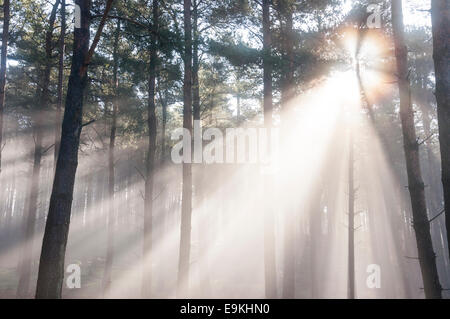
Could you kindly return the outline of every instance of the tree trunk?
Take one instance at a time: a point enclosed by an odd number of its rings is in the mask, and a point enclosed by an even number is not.
[[[432,20],[433,46],[433,57],[435,69],[436,87],[435,93],[437,104],[440,150],[441,154],[442,180],[444,196],[445,222],[446,223],[448,248],[450,253],[450,123],[450,41],[449,37],[450,27],[450,4],[448,0],[432,0],[431,16]]]
[[[408,75],[407,54],[407,50],[404,39],[404,32],[402,8],[401,0],[391,0],[392,20],[399,89],[400,101],[400,115],[402,127],[404,149],[408,179],[408,187],[410,195],[413,217],[413,224],[416,236],[419,259],[424,286],[425,298],[441,298],[441,287],[438,276],[436,264],[436,256],[433,249],[427,212],[426,203],[419,156],[419,146],[417,140],[414,123],[414,115],[411,102],[411,98],[410,85]]]
[[[355,230],[354,225],[355,193],[354,182],[354,152],[353,133],[350,131],[349,146],[348,173],[348,299],[355,299],[355,266],[354,243],[354,234]]]
[[[273,99],[272,94],[272,69],[271,52],[272,40],[270,16],[270,0],[263,0],[262,5],[263,14],[262,18],[263,30],[263,49],[264,53],[263,58],[263,92],[264,98],[263,102],[264,122],[265,129],[270,129],[272,125]],[[264,210],[264,260],[265,296],[269,299],[276,298],[277,294],[276,272],[275,253],[274,217],[272,209],[268,207]],[[264,193],[270,193],[268,187],[271,183],[265,175],[264,177]]]
[[[1,49],[0,76],[0,172],[1,174],[1,169],[3,141],[3,126],[4,106],[5,96],[6,74],[6,69],[7,51],[9,34],[10,12],[10,0],[4,0],[3,6],[3,10],[4,14],[3,21],[2,45]]]
[[[61,27],[59,43],[59,50],[58,73],[57,96],[57,101],[55,117],[55,129],[54,127],[55,134],[54,157],[54,167],[56,168],[57,157],[59,152],[60,141],[61,131],[61,118],[63,99],[64,63],[65,40],[66,24],[65,0],[61,0]]]
[[[283,122],[283,134],[286,135],[286,129],[288,125],[289,117],[288,103],[293,98],[293,72],[294,68],[293,61],[293,41],[292,37],[293,31],[293,20],[292,11],[287,1],[282,1],[280,4],[280,10],[285,20],[285,26],[283,42],[283,48],[285,56],[284,67],[284,77],[282,81],[281,95],[282,105],[282,114],[281,118]],[[295,298],[295,247],[294,243],[295,229],[295,214],[287,211],[287,215],[285,228],[284,251],[284,257],[283,298]]]
[[[199,64],[198,47],[199,43],[198,22],[198,7],[197,0],[193,0],[193,8],[192,12],[193,16],[193,55],[192,60],[193,58],[192,73],[192,95],[193,117],[194,120],[200,120],[200,106],[199,83],[199,74],[198,76],[199,68]]]
[[[104,26],[108,12],[111,8],[113,0],[108,0],[102,20],[91,47],[89,50],[90,0],[76,0],[75,4],[79,6],[80,15],[76,19],[76,27],[74,31],[74,41],[72,63],[65,106],[62,128],[60,148],[57,161],[48,215],[46,223],[40,259],[36,294],[36,298],[61,298],[61,294],[64,275],[64,260],[69,228],[75,178],[78,162],[78,151],[82,126],[83,96],[87,81],[87,68]]]
[[[119,106],[118,85],[118,50],[120,30],[120,20],[117,20],[117,24],[114,41],[113,56],[113,77],[114,99],[112,106],[112,117],[110,135],[108,158],[108,193],[109,197],[108,220],[107,250],[105,264],[105,268],[102,285],[103,289],[103,294],[105,297],[111,285],[111,274],[114,255],[114,230],[116,222],[115,207],[115,153],[114,155],[115,147],[117,120],[117,115]]]
[[[186,297],[189,292],[190,245],[191,237],[191,224],[192,202],[192,175],[191,164],[183,162],[182,166],[183,174],[181,223],[180,246],[177,288],[177,297]],[[184,76],[183,98],[184,102],[183,119],[183,127],[190,132],[192,137],[192,43],[191,20],[191,0],[184,0],[184,37],[185,41],[184,64],[185,71]]]
[[[34,152],[33,166],[31,180],[29,187],[29,193],[28,207],[25,230],[25,242],[24,249],[22,253],[21,269],[17,294],[19,298],[24,298],[28,296],[29,292],[29,288],[31,271],[33,250],[33,240],[38,207],[39,181],[43,151],[42,140],[43,141],[45,113],[49,104],[49,92],[50,76],[52,64],[52,39],[57,8],[60,0],[56,0],[50,15],[48,29],[46,33],[45,51],[46,53],[45,68],[43,72],[39,104],[32,114],[33,120],[33,136],[35,145]]]
[[[162,118],[161,139],[161,163],[163,164],[166,160],[167,159],[166,154],[167,153],[166,148],[166,135],[167,113],[167,103],[165,99],[161,96],[161,92],[159,92],[161,106],[162,108]]]
[[[149,76],[148,85],[148,126],[149,136],[146,163],[145,197],[144,200],[144,231],[143,272],[142,295],[145,299],[151,297],[151,288],[152,280],[151,271],[152,259],[151,255],[152,243],[153,192],[155,171],[155,159],[157,128],[155,97],[156,71],[158,55],[157,50],[157,36],[152,32],[152,46],[150,54]],[[159,0],[153,0],[153,26],[156,33],[158,31],[159,5]]]

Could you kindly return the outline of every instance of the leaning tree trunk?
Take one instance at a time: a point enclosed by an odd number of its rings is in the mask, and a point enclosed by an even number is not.
[[[182,203],[181,222],[180,245],[177,286],[177,296],[182,297],[187,297],[189,290],[189,279],[191,235],[192,194],[192,170],[191,163],[183,162],[182,167],[183,172],[182,175],[183,180],[182,187]],[[184,38],[185,42],[184,63],[184,77],[183,98],[184,102],[183,119],[183,125],[184,129],[190,132],[192,137],[192,42],[191,19],[191,0],[184,0],[184,29],[185,33]]]
[[[433,48],[433,57],[435,69],[436,87],[435,93],[437,104],[440,150],[441,154],[442,178],[444,197],[445,220],[447,232],[447,238],[449,253],[450,255],[450,41],[449,37],[450,27],[450,2],[447,0],[432,0],[431,14],[432,18]]]
[[[114,256],[114,238],[116,218],[115,215],[115,146],[117,123],[117,115],[119,106],[118,85],[118,51],[120,28],[120,20],[117,20],[117,25],[114,37],[113,60],[113,79],[114,99],[112,105],[112,114],[110,135],[108,155],[108,193],[109,197],[108,206],[108,224],[107,247],[104,276],[102,285],[103,289],[103,295],[106,296],[111,286],[111,274]]]
[[[157,133],[156,107],[155,102],[156,69],[158,56],[157,49],[157,38],[156,34],[158,30],[159,4],[159,0],[153,0],[153,25],[154,31],[151,36],[152,41],[150,56],[148,88],[148,118],[147,122],[149,134],[147,155],[146,162],[146,177],[145,184],[144,207],[144,233],[143,270],[142,295],[145,299],[151,297],[151,289],[152,277],[151,268],[152,232],[153,202],[153,196],[155,169],[155,153]]]
[[[45,50],[46,54],[45,69],[43,70],[39,105],[34,111],[32,115],[33,119],[34,154],[31,181],[29,185],[29,195],[26,222],[25,223],[25,242],[22,254],[22,257],[17,295],[20,299],[28,296],[29,292],[29,288],[32,262],[33,248],[33,241],[35,230],[35,224],[38,208],[39,180],[43,150],[42,142],[43,138],[44,122],[45,117],[44,113],[49,105],[49,94],[50,76],[52,65],[52,39],[57,10],[60,0],[56,0],[51,12],[49,20],[49,24],[45,39]]]
[[[58,73],[57,96],[57,101],[55,117],[55,125],[54,129],[55,133],[54,158],[54,167],[56,168],[57,157],[59,152],[60,139],[61,133],[61,118],[63,99],[64,63],[65,40],[66,24],[65,0],[61,0],[61,26],[59,44],[59,50]]]
[[[265,129],[270,129],[272,126],[273,99],[272,94],[272,72],[271,49],[272,43],[270,15],[270,0],[263,0],[262,5],[263,14],[262,18],[263,28],[263,49],[264,53],[263,58],[263,90],[264,98],[263,102],[264,122]],[[276,298],[277,294],[276,274],[275,251],[274,218],[273,212],[268,206],[264,211],[264,261],[265,295],[268,299]],[[267,177],[265,179],[264,184],[265,190],[271,184]]]
[[[0,174],[1,172],[2,153],[3,143],[3,124],[4,106],[5,96],[6,74],[6,69],[7,51],[9,34],[10,12],[10,0],[4,0],[3,6],[3,10],[4,14],[3,21],[2,46],[0,56],[1,54],[0,71]]]
[[[391,0],[392,20],[399,89],[400,101],[400,115],[402,127],[404,149],[408,180],[408,187],[410,194],[411,204],[413,216],[413,225],[416,237],[419,261],[424,285],[425,298],[441,298],[441,286],[439,280],[436,264],[436,256],[433,249],[430,231],[430,224],[428,219],[423,180],[420,166],[419,151],[419,146],[417,140],[414,123],[414,115],[412,107],[411,98],[410,86],[408,74],[407,55],[407,49],[404,39],[404,32],[402,8],[401,0]]]
[[[39,269],[36,293],[36,298],[61,298],[61,294],[64,275],[64,260],[69,228],[75,178],[78,162],[78,151],[82,126],[83,96],[87,81],[87,68],[100,38],[108,13],[111,8],[113,0],[108,0],[105,11],[90,49],[89,48],[90,6],[91,0],[76,0],[77,12],[80,16],[75,16],[74,45],[71,70],[69,80],[62,127],[60,148],[57,161],[48,215],[44,235],[40,259]]]

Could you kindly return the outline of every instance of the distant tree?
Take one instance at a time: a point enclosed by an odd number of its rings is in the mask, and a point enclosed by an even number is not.
[[[183,162],[182,167],[183,171],[182,192],[181,225],[180,247],[178,272],[177,291],[177,296],[185,298],[188,293],[189,287],[189,275],[191,235],[192,196],[192,171],[191,164]],[[192,32],[191,9],[191,0],[184,0],[184,44],[185,48],[183,57],[184,63],[184,75],[183,98],[184,107],[183,112],[183,128],[187,130],[192,136]]]
[[[50,78],[51,70],[53,62],[52,56],[53,52],[53,45],[52,41],[57,9],[59,5],[59,0],[56,0],[50,14],[48,26],[45,35],[45,50],[44,69],[40,81],[39,104],[32,110],[34,148],[33,165],[31,180],[29,185],[28,198],[27,216],[25,224],[25,243],[22,254],[22,259],[20,265],[20,275],[18,289],[17,293],[18,297],[23,298],[28,296],[31,272],[31,260],[34,234],[36,218],[38,210],[39,179],[41,168],[41,161],[45,151],[43,145],[43,141],[45,118],[45,113],[48,109],[50,100],[49,94]]]
[[[146,170],[144,208],[144,251],[143,255],[144,263],[142,290],[142,296],[147,298],[151,296],[151,284],[152,280],[151,267],[152,229],[153,201],[155,169],[155,162],[157,130],[156,107],[155,101],[156,99],[156,82],[158,59],[158,39],[157,35],[159,23],[159,0],[153,0],[152,9],[152,15],[153,31],[151,36],[150,58],[148,80],[148,114],[147,125],[149,134],[148,139],[146,165]]]

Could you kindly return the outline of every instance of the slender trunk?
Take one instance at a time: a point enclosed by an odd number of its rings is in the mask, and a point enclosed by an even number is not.
[[[311,273],[310,277],[311,297],[313,299],[318,298],[321,292],[320,289],[320,275],[322,272],[321,261],[320,256],[322,239],[321,222],[322,217],[321,204],[321,199],[323,190],[321,178],[319,176],[317,186],[316,184],[311,193],[311,199],[309,205],[308,204],[310,219],[310,238],[309,242],[310,248],[310,263]]]
[[[354,239],[354,217],[355,199],[354,176],[354,151],[353,134],[354,133],[350,132],[349,146],[348,173],[348,299],[355,299],[355,272]]]
[[[292,39],[293,27],[293,18],[291,9],[288,3],[283,1],[281,5],[281,11],[285,19],[285,26],[283,43],[284,55],[285,53],[284,77],[282,83],[281,94],[283,114],[282,117],[284,134],[286,134],[286,129],[289,115],[288,104],[292,98],[293,82],[293,43]],[[295,298],[295,247],[294,243],[295,229],[295,214],[287,211],[287,215],[285,229],[284,252],[285,259],[284,266],[283,289],[283,298]]]
[[[25,230],[25,243],[22,255],[21,269],[17,294],[19,298],[27,297],[29,293],[29,288],[31,271],[31,267],[33,251],[33,240],[38,207],[39,183],[39,179],[41,168],[41,161],[43,153],[43,147],[42,145],[45,114],[49,103],[49,92],[50,76],[52,64],[52,39],[57,8],[60,0],[56,0],[51,12],[49,20],[49,24],[45,39],[46,39],[45,46],[46,55],[45,68],[43,72],[42,79],[39,106],[32,114],[33,120],[33,136],[35,144],[32,174],[29,186],[29,195],[27,216]]]
[[[198,19],[198,5],[197,0],[193,0],[192,18],[193,22],[192,26],[193,32],[193,49],[192,84],[192,92],[193,120],[198,122],[198,127],[195,131],[199,135],[193,138],[200,140],[202,139],[201,133],[202,131],[200,119],[201,115],[200,106],[199,75],[199,54],[198,50],[199,42]],[[208,224],[209,214],[199,223],[199,259],[202,260],[204,267],[202,270],[202,277],[200,281],[199,286],[204,296],[209,296],[211,289],[208,262],[207,258],[208,230]],[[204,179],[204,172],[205,168],[203,164],[197,164],[197,169],[193,182],[195,193],[194,200],[195,198],[194,206],[200,209],[203,205],[205,188],[203,187]]]
[[[240,104],[241,97],[240,93],[239,88],[237,88],[236,95],[236,119],[239,126],[241,115],[241,102]]]
[[[76,17],[72,63],[65,106],[60,145],[49,208],[45,229],[40,260],[36,294],[36,298],[61,298],[61,294],[64,275],[64,260],[69,228],[75,178],[78,162],[78,151],[82,126],[83,96],[87,81],[87,68],[104,26],[108,12],[111,8],[113,0],[108,0],[103,17],[91,47],[89,50],[90,0],[76,0],[75,4],[78,6],[80,15]]]
[[[161,97],[161,93],[159,91],[160,96],[160,100],[162,109],[162,119],[161,138],[161,163],[164,163],[166,159],[166,135],[167,113],[167,103],[163,97]]]
[[[152,246],[152,232],[153,198],[153,194],[155,170],[155,154],[157,131],[157,125],[155,99],[156,69],[158,56],[157,49],[157,36],[152,32],[152,46],[150,54],[149,76],[148,83],[148,122],[147,122],[149,134],[148,146],[146,162],[145,196],[144,201],[144,244],[143,259],[144,257],[143,268],[142,296],[145,298],[151,297],[151,291],[152,277],[151,270],[152,258],[151,254]],[[156,33],[158,29],[159,5],[159,0],[153,0],[153,26]]]
[[[116,221],[115,214],[115,152],[115,146],[117,122],[117,115],[119,106],[118,85],[118,50],[120,30],[120,20],[117,20],[117,25],[114,39],[113,58],[113,79],[114,99],[112,105],[112,114],[110,135],[108,157],[108,193],[109,197],[108,220],[107,250],[105,264],[105,268],[102,285],[103,289],[103,294],[105,297],[111,285],[111,274],[114,256],[114,229]]]
[[[199,43],[198,22],[198,9],[197,0],[193,0],[193,8],[192,12],[193,18],[193,26],[192,24],[193,32],[193,44],[192,67],[192,96],[193,116],[194,120],[200,120],[200,106],[199,83],[199,74],[198,76],[199,68],[199,64],[198,47]]]
[[[0,172],[1,174],[1,169],[3,141],[3,126],[4,106],[5,96],[6,74],[6,69],[7,51],[9,34],[10,12],[10,0],[4,0],[3,6],[3,10],[4,14],[3,21],[2,46],[0,56],[1,54],[0,71]]]
[[[273,99],[272,96],[272,70],[271,51],[272,41],[270,15],[270,0],[263,0],[262,6],[263,14],[263,49],[264,53],[263,60],[263,89],[264,99],[263,103],[264,121],[264,126],[269,130],[272,126]],[[277,297],[276,269],[275,256],[274,214],[273,216],[273,210],[268,206],[264,211],[264,262],[265,294],[266,298],[272,299]],[[271,184],[268,178],[264,177],[264,196],[271,193],[268,188]]]
[[[399,89],[400,99],[400,115],[402,126],[404,150],[408,177],[408,187],[410,194],[411,204],[413,216],[413,224],[416,236],[419,259],[424,286],[425,298],[441,298],[441,287],[437,271],[436,262],[436,256],[433,249],[430,231],[430,225],[428,220],[425,196],[419,157],[419,148],[416,135],[414,123],[414,114],[412,109],[409,78],[408,79],[407,50],[404,39],[404,30],[401,0],[391,0],[392,20]]]
[[[434,159],[432,148],[431,137],[431,130],[430,125],[431,123],[429,105],[422,103],[418,103],[421,109],[422,116],[421,119],[423,127],[424,135],[427,140],[425,142],[425,146],[426,160],[427,164],[425,167],[426,174],[424,175],[428,177],[428,191],[425,192],[429,209],[431,213],[430,217],[433,217],[433,214],[437,214],[440,210],[442,201],[441,196],[439,189],[439,182],[437,179],[437,171],[435,174]]]
[[[56,168],[57,157],[59,151],[61,131],[61,118],[63,99],[63,91],[64,69],[64,59],[65,43],[66,21],[65,4],[65,0],[61,0],[61,27],[59,43],[59,50],[58,73],[57,96],[57,101],[55,117],[55,129],[54,127],[55,134],[54,157],[54,167]]]
[[[22,252],[20,266],[20,274],[17,295],[18,298],[24,298],[28,297],[30,290],[29,288],[30,284],[31,268],[33,260],[32,256],[33,254],[33,240],[35,232],[35,223],[37,215],[39,187],[39,177],[41,168],[42,148],[42,117],[38,113],[35,117],[35,122],[33,128],[33,133],[35,140],[32,174],[29,186],[27,206],[27,212],[26,219],[24,219],[24,227],[25,231],[23,251]]]
[[[450,255],[450,123],[450,41],[449,37],[450,27],[450,4],[448,0],[432,0],[432,7],[431,11],[432,21],[433,45],[433,57],[435,69],[436,87],[435,93],[437,104],[440,149],[441,155],[442,176],[441,176],[444,194],[445,214],[445,221],[447,232],[447,238],[449,253]]]
[[[180,247],[177,286],[177,297],[186,297],[189,292],[189,282],[191,227],[192,199],[192,171],[191,164],[183,162],[182,167],[183,172],[182,199],[181,226],[180,241]],[[192,137],[192,43],[191,20],[191,0],[184,0],[184,38],[185,42],[184,63],[184,77],[183,98],[184,102],[183,119],[183,127],[190,132]]]

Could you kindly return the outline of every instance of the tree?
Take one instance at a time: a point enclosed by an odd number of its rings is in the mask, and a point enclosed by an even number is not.
[[[107,1],[103,16],[98,28],[91,47],[89,47],[90,12],[91,0],[77,0],[75,3],[77,7],[77,14],[75,24],[73,54],[65,106],[60,146],[54,179],[48,215],[45,228],[40,260],[36,294],[36,298],[61,298],[61,293],[64,275],[64,260],[69,228],[75,178],[78,161],[78,149],[80,142],[80,136],[83,125],[82,121],[83,105],[83,96],[87,81],[87,69],[99,40],[109,12],[112,6],[113,0]]]
[[[263,43],[263,91],[264,99],[263,104],[264,122],[264,126],[269,129],[272,127],[273,100],[272,99],[272,62],[271,57],[272,43],[270,13],[270,0],[263,0],[262,5]],[[265,290],[266,298],[275,298],[277,294],[276,291],[276,275],[275,254],[274,221],[273,212],[270,207],[265,209],[264,216],[264,257],[265,279]],[[263,184],[267,191],[271,184],[267,177]]]
[[[354,175],[354,151],[353,132],[349,132],[350,136],[349,141],[349,145],[348,174],[348,239],[348,299],[355,299],[356,293],[355,288],[355,252],[354,235],[355,229],[354,225],[355,211],[355,198]]]
[[[437,103],[437,107],[439,130],[439,137],[441,157],[442,177],[442,182],[444,194],[444,205],[448,247],[450,252],[450,124],[450,42],[448,34],[450,27],[450,3],[446,0],[432,0],[431,16],[432,20],[433,46],[433,57],[435,69],[435,73],[436,89],[435,94]]]
[[[118,75],[118,67],[119,63],[118,51],[121,23],[118,19],[114,35],[113,54],[113,91],[112,112],[110,135],[108,153],[108,191],[109,199],[108,230],[107,251],[105,263],[105,270],[103,278],[103,294],[105,295],[111,287],[111,274],[114,256],[114,236],[116,219],[115,210],[115,149],[117,125],[117,118],[119,106],[119,94],[118,90],[119,86]]]
[[[177,287],[177,296],[184,297],[188,294],[189,284],[190,245],[191,235],[192,194],[192,168],[190,163],[183,162],[182,167],[183,172],[182,191],[181,229],[180,242],[180,246]],[[192,33],[191,10],[191,0],[184,0],[184,54],[183,58],[184,64],[184,75],[183,98],[184,107],[183,112],[183,128],[188,131],[192,137]]]
[[[289,118],[289,103],[293,97],[294,61],[293,32],[293,8],[292,3],[288,0],[280,0],[278,3],[278,10],[280,14],[280,27],[283,32],[282,40],[282,47],[284,58],[282,65],[281,94],[281,100],[282,114],[281,114],[283,130],[284,134],[286,134],[287,123]],[[294,242],[295,226],[295,215],[288,211],[286,218],[284,245],[283,249],[284,253],[283,291],[283,298],[295,298],[295,247]]]
[[[2,157],[1,157],[3,146],[3,123],[4,109],[5,97],[6,75],[6,66],[7,58],[8,42],[9,34],[10,12],[10,0],[4,0],[3,7],[3,24],[2,41],[2,45],[0,55],[0,109],[0,174],[1,170]]]
[[[153,194],[155,170],[155,156],[156,146],[157,128],[155,94],[158,57],[157,46],[157,36],[159,21],[159,0],[153,0],[152,10],[153,18],[153,31],[151,37],[150,59],[148,83],[148,118],[147,122],[148,130],[148,145],[146,163],[145,196],[144,201],[144,231],[143,274],[142,293],[143,297],[151,297],[151,263],[152,235]]]
[[[38,106],[33,113],[33,127],[34,149],[33,166],[31,180],[29,186],[27,216],[25,226],[25,244],[23,250],[22,256],[20,276],[17,294],[20,298],[27,297],[29,292],[30,275],[31,267],[31,261],[34,233],[38,202],[39,186],[39,177],[41,169],[41,160],[45,150],[42,145],[44,130],[44,126],[45,112],[50,101],[49,96],[50,75],[52,66],[52,39],[57,8],[60,0],[56,0],[53,6],[49,19],[49,23],[45,38],[45,64],[41,81],[41,91]]]
[[[401,0],[391,0],[392,22],[397,70],[398,83],[400,99],[400,116],[403,135],[403,143],[408,179],[408,187],[410,195],[413,217],[413,226],[415,231],[419,258],[424,286],[424,289],[426,298],[441,298],[441,287],[437,271],[436,262],[436,256],[433,249],[430,231],[430,226],[427,214],[427,210],[419,156],[419,150],[414,123],[414,115],[411,102],[411,96],[407,60],[407,48],[405,44],[402,7]]]

